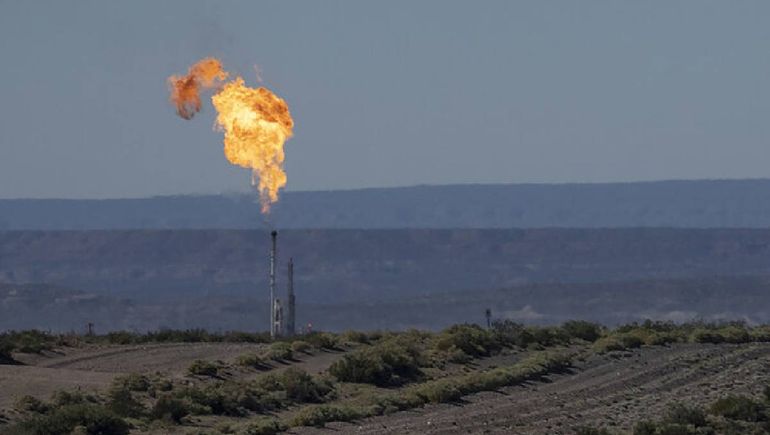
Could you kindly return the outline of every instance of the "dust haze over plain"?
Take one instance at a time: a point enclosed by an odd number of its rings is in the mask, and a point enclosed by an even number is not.
[[[745,178],[769,176],[770,35],[768,2],[681,1],[656,4],[637,2],[338,2],[4,2],[0,2],[0,97],[0,197],[102,198],[248,190],[248,172],[229,165],[222,156],[221,135],[212,131],[213,111],[208,104],[198,123],[183,126],[168,103],[165,78],[203,56],[215,55],[256,84],[254,65],[258,65],[265,83],[288,101],[296,121],[295,137],[286,145],[289,191],[453,183],[630,181],[678,178]]]

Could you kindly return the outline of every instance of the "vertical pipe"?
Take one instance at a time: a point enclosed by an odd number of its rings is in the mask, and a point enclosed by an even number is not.
[[[288,314],[286,324],[286,334],[292,337],[295,333],[295,299],[293,281],[293,258],[290,257],[288,265],[287,294],[288,310]]]
[[[270,309],[270,334],[271,338],[275,338],[276,334],[275,321],[275,267],[277,243],[277,231],[273,230],[271,234],[270,269],[269,273]]]

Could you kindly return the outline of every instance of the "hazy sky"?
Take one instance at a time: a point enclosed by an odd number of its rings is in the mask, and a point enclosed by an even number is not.
[[[288,102],[296,123],[295,137],[286,144],[288,189],[297,190],[472,182],[579,182],[693,178],[770,177],[770,1],[443,1],[205,1],[0,1],[0,197],[113,197],[239,191],[248,189],[249,171],[228,165],[222,154],[221,133],[213,131],[213,110],[207,97],[202,115],[189,122],[179,119],[167,100],[166,78],[205,56],[220,56],[226,67],[255,85],[254,65],[259,65],[265,85]]]

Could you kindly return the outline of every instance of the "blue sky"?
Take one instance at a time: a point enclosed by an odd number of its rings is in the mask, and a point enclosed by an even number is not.
[[[167,99],[166,76],[183,72],[200,57],[219,56],[228,69],[255,85],[254,65],[258,65],[265,85],[288,102],[296,123],[295,137],[286,144],[288,189],[305,190],[454,183],[585,182],[696,178],[770,178],[770,25],[770,2],[762,1],[466,1],[274,1],[130,1],[0,1],[0,197],[43,197],[94,198],[248,191],[249,171],[229,165],[222,155],[221,133],[213,131],[213,109],[207,100],[201,115],[189,122],[177,118]]]

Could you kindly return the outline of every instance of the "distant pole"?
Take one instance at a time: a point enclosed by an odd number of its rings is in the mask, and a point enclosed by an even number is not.
[[[485,314],[487,326],[488,329],[492,328],[491,327],[491,317],[492,315],[490,307],[485,310]]]
[[[287,292],[288,314],[286,318],[286,328],[285,332],[288,336],[292,336],[296,334],[295,327],[295,303],[294,284],[293,275],[294,267],[293,258],[290,258],[288,265]]]
[[[270,267],[269,276],[269,296],[270,304],[269,302],[270,312],[270,334],[271,338],[275,338],[277,333],[275,325],[275,273],[276,252],[277,246],[277,231],[273,230],[271,233]]]
[[[88,323],[87,324],[87,335],[89,336],[93,336],[94,334],[94,323],[90,322]]]

